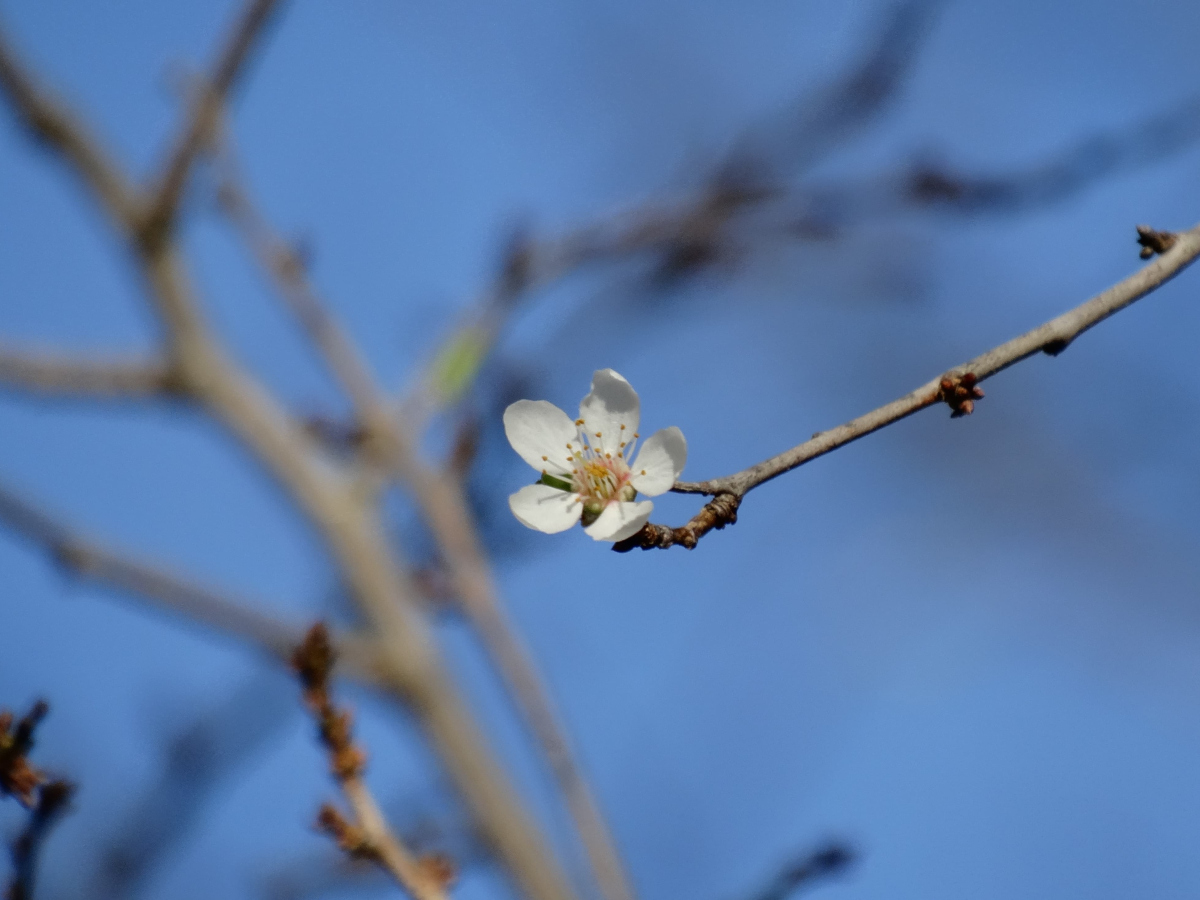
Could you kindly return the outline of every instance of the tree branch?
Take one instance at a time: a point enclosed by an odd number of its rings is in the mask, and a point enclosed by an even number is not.
[[[684,526],[675,528],[648,523],[641,532],[613,546],[617,552],[682,545],[691,550],[705,533],[736,522],[738,507],[747,492],[803,464],[939,402],[947,402],[955,416],[970,414],[982,392],[976,384],[1041,351],[1056,356],[1083,332],[1150,293],[1176,275],[1200,255],[1200,225],[1173,235],[1174,242],[1163,241],[1164,232],[1154,232],[1165,252],[1135,274],[1071,310],[1030,331],[944,373],[906,395],[829,431],[816,433],[812,439],[739,472],[703,482],[676,482],[674,492],[711,495],[715,498]],[[1138,228],[1141,236],[1153,229]]]
[[[256,208],[241,183],[229,147],[224,147],[223,171],[218,192],[219,204],[261,267],[273,279],[279,293],[334,377],[356,408],[368,410],[381,404],[371,371],[349,336],[333,316],[329,314],[306,275],[303,263],[294,249],[278,236]]]
[[[348,711],[338,709],[332,701],[329,682],[335,659],[335,653],[325,626],[319,623],[311,627],[292,655],[292,664],[303,686],[305,702],[318,726],[321,740],[329,755],[331,770],[354,814],[354,822],[349,822],[330,804],[323,805],[318,818],[318,827],[332,836],[349,856],[373,860],[417,900],[446,900],[446,887],[453,874],[442,866],[434,867],[413,855],[390,828],[363,778],[367,754],[353,742],[351,730],[352,717]]]
[[[75,576],[125,595],[138,598],[154,609],[167,612],[225,635],[249,642],[286,662],[303,633],[303,627],[290,625],[255,610],[260,604],[250,601],[238,601],[146,562],[125,555],[87,539],[0,483],[0,522],[47,552],[56,563]],[[338,649],[346,660],[347,675],[369,683],[376,680],[376,653],[368,640],[341,638]]]
[[[210,78],[199,86],[184,124],[174,145],[163,166],[151,201],[141,224],[143,238],[161,237],[173,223],[192,163],[210,137],[222,108],[244,70],[254,47],[269,21],[280,5],[278,0],[249,0],[241,18],[229,34]]]
[[[8,44],[0,27],[0,83],[18,120],[33,136],[61,153],[97,196],[102,205],[112,216],[122,231],[129,232],[136,226],[142,199],[125,177],[119,166],[112,162],[98,140],[86,130],[86,126],[45,89],[37,84]]]
[[[504,615],[487,562],[470,517],[467,502],[453,479],[422,464],[412,450],[410,437],[378,388],[359,350],[318,298],[294,252],[277,236],[240,187],[230,149],[225,146],[225,174],[219,194],[222,206],[266,271],[270,272],[293,312],[347,394],[369,436],[370,446],[390,473],[410,484],[450,572],[452,585],[546,759],[554,779],[562,793],[605,900],[631,900],[633,893],[604,818],[572,753],[567,737],[530,657]]]
[[[0,386],[46,397],[60,397],[70,399],[131,400],[171,394],[174,390],[171,368],[164,361],[152,359],[90,357],[19,349],[0,342]]]

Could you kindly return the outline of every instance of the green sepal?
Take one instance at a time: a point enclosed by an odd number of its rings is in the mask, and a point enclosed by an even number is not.
[[[559,478],[552,476],[547,473],[543,472],[538,482],[560,490],[569,492],[573,490],[572,484]]]

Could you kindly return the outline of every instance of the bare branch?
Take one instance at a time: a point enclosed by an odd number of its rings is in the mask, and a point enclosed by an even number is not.
[[[0,29],[0,84],[18,120],[33,136],[62,154],[71,164],[124,232],[130,232],[138,219],[141,206],[140,196],[128,182],[120,167],[111,161],[99,142],[76,117],[34,79],[19,60]]]
[[[1042,325],[938,376],[905,396],[831,430],[817,433],[812,439],[738,473],[702,482],[677,482],[672,491],[715,496],[697,516],[679,529],[649,523],[641,532],[614,545],[614,550],[664,548],[678,544],[691,549],[706,532],[735,522],[738,506],[748,491],[803,464],[937,403],[946,402],[956,416],[969,414],[982,392],[975,385],[1008,367],[1039,352],[1057,355],[1083,332],[1150,293],[1176,275],[1200,255],[1200,225],[1177,234],[1167,250],[1135,274],[1071,310]]]
[[[239,180],[231,153],[226,146],[223,155],[224,169],[218,193],[219,204],[263,269],[271,277],[291,311],[339,384],[355,407],[369,410],[382,402],[367,364],[341,325],[329,314],[306,275],[304,265],[295,249],[278,236],[256,208]]]
[[[142,224],[143,237],[159,237],[171,227],[194,160],[209,139],[221,109],[245,69],[254,47],[279,4],[279,0],[249,0],[241,18],[232,29],[210,77],[198,90],[186,120],[157,180],[157,187]]]
[[[303,642],[294,651],[292,662],[303,685],[305,702],[318,725],[321,739],[329,754],[331,770],[354,814],[354,822],[349,822],[331,805],[322,806],[317,826],[330,834],[350,856],[373,860],[417,900],[447,900],[446,888],[454,876],[444,865],[432,866],[413,855],[392,831],[363,779],[367,754],[352,741],[350,712],[335,707],[330,692],[330,677],[336,657],[326,627],[319,623],[310,628]]]
[[[454,589],[505,680],[515,702],[540,747],[563,796],[605,900],[631,900],[635,896],[614,841],[598,805],[576,760],[548,693],[542,685],[531,657],[504,615],[487,561],[471,519],[460,482],[451,474],[431,471],[410,460],[405,469],[447,563]]]
[[[490,653],[547,760],[552,774],[561,791],[606,900],[631,900],[633,895],[610,833],[570,749],[566,736],[531,659],[502,613],[492,577],[456,479],[422,465],[411,449],[410,437],[379,392],[360,352],[316,296],[294,251],[273,232],[240,187],[229,149],[226,145],[225,170],[219,201],[267,272],[272,273],[289,306],[351,400],[374,448],[389,471],[410,483],[450,570],[452,585]],[[522,279],[519,251],[514,251],[499,297],[510,296]]]
[[[304,630],[256,611],[261,604],[246,600],[238,601],[146,562],[128,556],[86,539],[0,483],[0,520],[15,532],[47,551],[53,560],[75,576],[146,602],[153,609],[167,612],[220,633],[249,642],[286,662]],[[348,642],[343,640],[339,648],[347,661],[348,674],[368,682],[375,679],[375,655],[370,644],[361,639]]]
[[[170,394],[174,391],[171,368],[161,360],[114,357],[94,357],[18,349],[0,342],[0,386],[45,397],[58,397],[71,399],[122,400],[143,399]]]

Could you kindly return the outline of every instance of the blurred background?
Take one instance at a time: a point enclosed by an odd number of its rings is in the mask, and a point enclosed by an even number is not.
[[[465,423],[479,432],[470,483],[506,601],[557,702],[642,898],[751,899],[795,856],[836,840],[855,850],[855,865],[811,891],[830,900],[1194,897],[1200,882],[1200,557],[1198,273],[1187,273],[1054,357],[1037,357],[992,379],[973,417],[951,421],[944,407],[915,416],[753,491],[734,526],[686,550],[618,555],[576,531],[553,537],[524,530],[505,505],[530,474],[504,441],[499,412],[516,397],[546,398],[572,411],[597,367],[615,367],[641,392],[643,429],[679,425],[689,440],[688,480],[729,474],[903,394],[942,371],[1074,306],[1137,268],[1136,223],[1177,230],[1200,221],[1200,5],[1182,2],[614,2],[598,4],[298,0],[275,22],[234,105],[229,130],[245,180],[263,210],[302,250],[311,274],[388,387],[411,385],[497,279],[512,248],[689,198],[713,214],[658,245],[591,264],[506,308],[503,337],[467,392],[434,420],[426,451],[440,454]],[[38,896],[298,898],[395,896],[383,878],[348,869],[310,822],[335,789],[289,676],[267,657],[74,580],[8,532],[0,536],[0,707],[52,700],[36,759],[80,784],[73,808],[45,847]],[[181,407],[63,405],[6,393],[0,400],[0,478],[85,531],[251,597],[290,622],[350,615],[320,543],[263,473],[215,427]],[[136,274],[94,204],[5,110],[0,116],[0,336],[65,349],[150,349],[157,335]],[[239,6],[230,2],[7,0],[0,9],[10,41],[134,171],[147,172],[176,124],[189,75],[204,70]],[[346,411],[216,206],[220,173],[210,165],[190,185],[186,236],[207,312],[241,360],[314,422],[337,421]],[[369,778],[405,835],[460,862],[459,899],[511,897],[509,884],[475,846],[468,823],[412,724],[368,692],[346,688],[372,759]],[[451,608],[438,630],[489,732],[555,836],[568,829],[489,666]],[[389,506],[396,539],[420,562],[423,538],[402,498]],[[660,498],[653,521],[680,525],[699,508],[694,496]],[[0,828],[15,834],[24,818],[13,802],[0,805]]]

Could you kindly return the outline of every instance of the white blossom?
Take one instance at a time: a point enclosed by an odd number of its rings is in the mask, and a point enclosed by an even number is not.
[[[527,527],[547,533],[563,532],[582,520],[587,534],[598,541],[618,541],[636,534],[648,520],[654,504],[648,500],[636,501],[637,495],[656,496],[670,490],[685,466],[687,451],[686,441],[680,429],[674,426],[657,431],[643,442],[636,459],[632,459],[639,437],[640,402],[637,393],[623,377],[610,368],[594,372],[591,391],[581,402],[577,420],[547,401],[520,400],[507,407],[503,417],[506,434],[514,450],[541,475],[540,481],[509,496],[509,505],[516,518]]]

